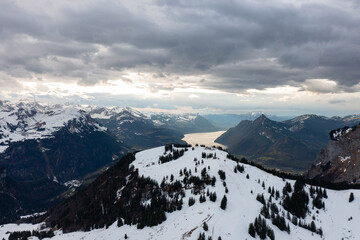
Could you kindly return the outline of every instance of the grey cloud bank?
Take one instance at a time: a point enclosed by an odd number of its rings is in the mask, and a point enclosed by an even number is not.
[[[129,85],[134,81],[123,77],[126,72],[150,73],[155,77],[144,80],[152,92],[171,91],[177,87],[195,87],[218,90],[231,93],[243,93],[250,89],[259,89],[274,88],[286,85],[296,87],[303,91],[307,90],[321,94],[338,92],[347,93],[360,91],[359,83],[360,75],[360,25],[359,4],[355,1],[279,1],[180,1],[62,1],[58,3],[38,0],[29,2],[5,0],[0,2],[0,83],[1,91],[13,91],[14,87],[28,81],[43,82],[62,82],[77,81],[79,85],[85,86],[104,83],[112,79],[121,79]],[[337,86],[321,87],[310,79],[326,79]],[[333,105],[341,101],[329,100]]]

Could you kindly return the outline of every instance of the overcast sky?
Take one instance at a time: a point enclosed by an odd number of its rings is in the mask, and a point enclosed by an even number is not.
[[[209,0],[205,1],[191,0],[123,0],[119,1],[77,0],[24,0],[20,1],[0,0],[0,95],[2,99],[14,100],[26,98],[34,98],[39,101],[52,102],[66,101],[99,105],[116,105],[181,112],[220,113],[241,113],[255,110],[280,115],[296,115],[306,113],[329,115],[360,114],[360,2],[356,0],[251,0],[247,1]]]

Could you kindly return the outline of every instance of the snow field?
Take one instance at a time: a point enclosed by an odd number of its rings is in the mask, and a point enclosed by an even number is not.
[[[131,239],[167,240],[172,239],[197,239],[200,233],[205,232],[206,238],[218,239],[219,235],[223,239],[253,239],[248,233],[248,227],[260,213],[263,205],[255,199],[258,194],[264,194],[265,200],[269,199],[268,187],[273,187],[281,193],[286,181],[290,182],[293,188],[294,181],[280,178],[267,173],[253,166],[242,164],[246,170],[242,173],[233,171],[237,163],[226,157],[227,153],[217,149],[200,147],[188,148],[184,155],[176,160],[161,164],[158,161],[160,156],[164,154],[164,146],[136,153],[136,160],[131,164],[139,170],[139,175],[152,178],[160,184],[163,178],[167,176],[169,183],[171,174],[174,176],[174,180],[182,180],[179,174],[180,169],[191,170],[192,175],[201,176],[201,170],[205,167],[210,177],[216,176],[216,183],[214,187],[210,185],[206,187],[204,191],[216,192],[217,198],[216,202],[211,202],[207,196],[205,203],[199,203],[199,195],[193,195],[190,189],[186,189],[182,210],[166,214],[167,220],[161,224],[153,227],[146,227],[140,230],[133,226],[124,225],[118,229],[115,223],[107,229],[96,229],[89,232],[78,232],[63,234],[59,230],[53,239],[124,239],[125,234]],[[300,239],[306,240],[317,239],[360,239],[360,228],[356,227],[360,219],[360,190],[347,190],[341,191],[327,190],[328,199],[322,199],[325,203],[325,209],[320,209],[316,214],[316,208],[312,210],[312,198],[310,197],[309,205],[310,210],[305,219],[308,224],[314,219],[317,228],[321,227],[324,233],[323,237],[308,230],[294,225],[286,219],[290,227],[290,236],[286,231],[281,231],[271,223],[270,219],[266,219],[267,225],[273,229],[277,240]],[[25,230],[39,227],[39,225],[24,224],[17,226],[13,224],[8,224],[0,227],[0,238],[6,237],[6,231],[13,231],[17,229]],[[222,169],[226,174],[225,182],[228,189],[227,198],[227,206],[225,210],[220,209],[220,202],[225,193],[225,189],[218,173]],[[284,212],[286,218],[287,213],[280,204],[282,197],[277,200],[272,199],[278,206],[280,213]],[[216,158],[202,158],[202,152],[216,154]],[[193,206],[188,207],[188,200],[191,196],[197,200]],[[350,192],[354,193],[355,199],[352,203],[348,202]],[[207,232],[202,228],[203,222],[207,222],[209,228]],[[195,173],[195,157],[200,162]],[[305,189],[309,194],[309,185]],[[261,187],[264,181],[265,187]],[[249,179],[245,178],[248,173]]]

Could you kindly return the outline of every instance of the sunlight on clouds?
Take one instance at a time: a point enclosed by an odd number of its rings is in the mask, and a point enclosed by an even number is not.
[[[197,87],[187,87],[183,88],[175,88],[174,91],[176,93],[190,93],[213,94],[232,94],[230,93],[224,92],[224,91],[209,89]]]
[[[288,85],[286,86],[282,86],[271,88],[266,88],[262,90],[254,89],[250,89],[246,90],[246,93],[253,95],[259,94],[270,95],[277,95],[282,94],[280,95],[287,94],[295,94],[299,92],[300,88],[298,87],[288,86]]]
[[[24,88],[23,92],[29,92],[37,94],[55,94],[58,96],[66,96],[77,95],[84,96],[85,94],[89,94],[96,93],[101,94],[124,95],[124,94],[139,95],[147,94],[147,91],[139,85],[127,84],[120,80],[113,80],[106,83],[102,83],[96,84],[92,86],[86,86],[80,85],[75,82],[68,83],[58,82],[33,82],[35,81],[21,82]],[[41,91],[45,89],[47,91]]]
[[[228,93],[217,90],[206,89],[195,86],[191,86],[190,84],[171,84],[164,82],[149,81],[145,82],[143,78],[151,78],[153,74],[133,73],[127,73],[122,76],[121,79],[113,80],[109,80],[105,82],[101,82],[94,85],[82,85],[75,81],[60,82],[60,81],[22,81],[23,90],[22,94],[24,95],[28,94],[43,95],[47,94],[51,95],[55,95],[59,97],[74,96],[79,96],[85,99],[89,99],[88,94],[110,94],[115,96],[118,95],[131,95],[143,98],[143,99],[152,98],[167,98],[185,94],[191,99],[195,99],[200,97],[199,94],[228,94]]]
[[[304,83],[304,85],[303,85],[306,90],[313,92],[322,93],[335,92],[339,90],[338,88],[338,84],[335,81],[327,79],[307,79]]]
[[[189,97],[191,99],[195,99],[200,98],[198,95],[194,94],[190,94]]]
[[[197,85],[199,79],[182,83],[176,82],[165,82],[150,73],[140,73],[130,72],[122,74],[118,79],[105,81],[92,85],[81,85],[76,80],[58,81],[51,81],[34,78],[30,80],[20,82],[21,87],[17,93],[23,97],[50,96],[57,98],[62,98],[67,101],[80,101],[99,104],[109,102],[122,104],[132,103],[131,106],[150,111],[180,113],[243,113],[257,109],[261,106],[261,110],[275,114],[303,114],[313,112],[326,115],[336,109],[353,114],[356,107],[352,103],[359,100],[360,83],[352,88],[353,92],[346,92],[339,90],[336,82],[328,79],[308,79],[303,83],[296,86],[284,85],[276,87],[260,89],[248,89],[238,93],[234,93],[204,88]],[[162,78],[169,77],[165,74]]]

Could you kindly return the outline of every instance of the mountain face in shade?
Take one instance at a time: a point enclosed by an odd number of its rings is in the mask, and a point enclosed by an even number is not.
[[[308,147],[303,143],[293,138],[293,132],[290,131],[285,123],[273,121],[269,119],[264,115],[262,115],[254,121],[242,121],[235,127],[230,129],[214,141],[227,146],[230,152],[236,155],[241,155],[262,164],[267,167],[276,168],[287,171],[302,171],[306,170],[316,156],[316,152]]]
[[[6,173],[7,178],[4,184],[0,185],[0,191],[4,200],[0,209],[0,215],[4,217],[3,220],[12,219],[20,214],[30,213],[36,210],[43,210],[52,203],[51,199],[64,192],[74,181],[79,185],[88,174],[99,174],[101,169],[113,164],[128,151],[128,147],[109,133],[105,127],[101,126],[85,112],[73,107],[56,105],[52,106],[44,106],[34,103],[22,103],[12,104],[2,102],[0,113],[0,142],[1,146],[0,161],[0,166]]]
[[[73,108],[67,108],[63,106],[46,107],[21,104],[9,111],[2,111],[1,128],[4,136],[1,140],[5,149],[0,155],[0,165],[6,168],[7,174],[16,180],[23,181],[45,178],[53,179],[61,183],[78,178],[97,170],[105,165],[110,163],[124,154],[127,150],[126,146],[108,132],[106,128],[101,126],[87,114],[84,111]]]
[[[272,121],[263,115],[253,121],[242,121],[235,127],[230,129],[218,138],[216,141],[227,146],[230,151],[237,155],[242,155],[250,159],[270,167],[288,171],[304,171],[310,166],[320,149],[326,146],[328,139],[328,134],[332,129],[341,127],[345,125],[357,124],[360,119],[360,115],[353,115],[345,117],[334,117],[330,118],[309,114],[281,122]]]
[[[288,125],[290,130],[293,134],[292,136],[296,139],[300,140],[310,148],[318,152],[320,151],[320,149],[325,147],[328,141],[328,133],[333,129],[339,128],[345,126],[352,126],[360,122],[360,115],[354,115],[343,117],[334,117],[328,118],[323,116],[319,116],[312,114],[308,114],[297,117],[283,122]]]
[[[198,114],[177,114],[157,113],[150,114],[151,121],[152,119],[156,125],[179,131],[184,134],[191,133],[210,132],[220,130],[217,128],[205,118]]]
[[[144,114],[131,108],[99,108],[101,109],[96,109],[91,112],[91,116],[104,126],[105,126],[119,139],[136,149],[141,149],[158,146],[170,143],[184,143],[181,139],[185,136],[179,131],[161,126]]]
[[[270,239],[285,240],[289,239],[310,240],[335,239],[357,239],[360,233],[356,217],[360,215],[359,203],[360,190],[332,190],[306,184],[302,178],[291,180],[267,172],[238,160],[226,152],[210,147],[185,147],[168,145],[127,155],[93,182],[73,196],[50,210],[42,217],[46,222],[34,225],[26,224],[19,225],[11,224],[0,226],[0,238],[12,239],[32,232],[10,232],[29,230],[36,230],[49,235],[49,228],[54,230],[52,240],[128,239],[160,240],[177,239]],[[353,200],[349,203],[349,196],[353,196]]]
[[[264,112],[262,112],[256,111],[243,114],[212,114],[202,115],[208,120],[215,126],[222,130],[227,130],[232,127],[236,126],[240,121],[245,120],[254,120],[259,117],[263,114],[268,118],[274,121],[283,121],[291,118],[293,117],[287,117],[272,115],[262,113]]]
[[[44,211],[60,202],[62,198],[58,197],[69,188],[59,183],[47,178],[39,179],[32,181],[17,181],[10,177],[7,176],[0,179],[0,224],[17,221],[16,220],[21,216]]]
[[[330,139],[326,148],[321,150],[314,163],[309,169],[305,175],[309,178],[335,182],[360,183],[360,124],[350,128],[346,127],[341,129],[337,129],[330,132]]]
[[[155,113],[144,113],[128,107],[124,108],[117,107],[115,108],[99,108],[91,111],[91,116],[107,128],[121,140],[134,147],[137,149],[141,149],[163,145],[170,143],[185,143],[181,140],[184,136],[184,134],[194,132],[208,132],[218,130],[209,121],[197,114],[177,114]]]

